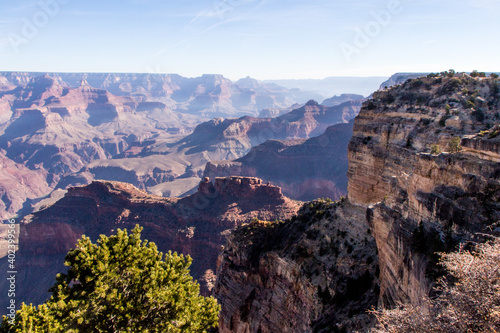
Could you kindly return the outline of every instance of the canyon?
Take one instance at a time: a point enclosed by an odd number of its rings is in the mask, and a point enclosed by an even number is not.
[[[149,145],[137,155],[141,158],[168,156],[168,149],[177,144],[190,156],[206,152],[222,153],[226,161],[205,161],[206,167],[189,171],[203,178],[194,193],[181,198],[167,198],[148,193],[130,184],[113,181],[94,181],[87,185],[69,188],[63,198],[24,218],[20,226],[19,252],[25,300],[41,301],[48,295],[44,290],[62,268],[64,255],[83,233],[95,240],[99,235],[137,224],[144,226],[143,237],[157,244],[162,251],[173,250],[194,256],[192,275],[200,282],[204,295],[213,294],[222,306],[219,321],[219,332],[342,332],[365,331],[375,323],[368,310],[377,307],[391,307],[401,302],[419,305],[424,295],[432,294],[436,279],[444,275],[435,252],[449,252],[499,233],[497,223],[500,219],[500,85],[496,78],[472,77],[464,73],[442,73],[403,79],[393,78],[398,84],[376,91],[369,100],[359,99],[362,106],[358,115],[352,100],[330,108],[311,101],[287,114],[274,118],[215,119],[198,125],[193,133],[180,140]],[[314,190],[315,178],[325,186],[314,191],[293,184],[301,178]],[[42,177],[43,172],[12,165],[28,177]],[[324,116],[342,123],[327,125],[318,121]],[[277,133],[292,133],[293,140],[272,136]],[[336,201],[324,198],[310,201],[318,193],[334,197]],[[288,192],[309,202],[296,201],[287,197]],[[333,175],[347,173],[346,182]],[[313,138],[296,138],[297,132]]]
[[[304,105],[297,104],[302,98],[297,97],[301,92],[296,89],[292,91],[248,78],[233,82],[217,75],[208,75],[198,78],[188,79],[173,75],[145,74],[111,74],[23,73],[9,72],[0,74],[2,84],[0,92],[0,158],[2,162],[0,192],[0,218],[25,215],[57,200],[68,187],[88,184],[96,179],[127,182],[156,195],[174,197],[185,196],[195,192],[207,162],[236,159],[246,154],[253,147],[270,139],[282,140],[313,137],[323,133],[328,126],[350,120],[358,113],[362,102],[349,94],[339,98],[344,103],[329,107],[320,105],[312,100]],[[257,114],[260,107],[270,107],[286,112],[274,118],[259,118],[246,115],[238,118],[215,118],[208,121],[204,116]],[[188,102],[217,112],[202,111],[179,105]],[[223,100],[232,105],[226,110],[212,104]],[[244,106],[240,94],[254,95]]]
[[[212,161],[207,163],[202,176],[212,178],[233,175],[258,177],[282,188],[283,193],[287,196],[298,200],[307,201],[322,197],[328,197],[336,200],[343,196],[347,195],[347,180],[346,176],[348,168],[347,151],[348,144],[352,135],[353,119],[348,123],[344,123],[331,126],[321,135],[308,139],[284,140],[269,140],[251,149],[249,153],[238,159],[230,161]]]

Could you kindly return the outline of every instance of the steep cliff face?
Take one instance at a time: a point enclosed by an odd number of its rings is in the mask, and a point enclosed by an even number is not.
[[[377,242],[380,262],[381,301],[385,304],[408,300],[417,304],[423,295],[429,292],[432,281],[438,273],[433,252],[452,250],[457,242],[473,239],[476,232],[491,232],[490,226],[500,219],[500,149],[497,124],[500,120],[499,89],[497,80],[486,78],[472,78],[466,75],[453,77],[429,77],[410,80],[401,85],[375,93],[372,100],[366,103],[355,121],[353,137],[349,145],[348,197],[350,202],[368,208],[368,221]],[[457,146],[461,140],[461,151]]]
[[[227,235],[231,229],[254,218],[270,220],[290,218],[300,208],[300,203],[284,197],[278,187],[265,184],[259,179],[255,178],[232,177],[230,178],[217,178],[214,183],[206,181],[200,183],[198,191],[194,194],[183,199],[158,197],[142,191],[129,184],[117,182],[95,181],[84,187],[70,188],[64,198],[47,208],[25,218],[21,223],[19,249],[16,259],[19,273],[17,300],[37,303],[42,301],[48,296],[47,290],[54,282],[55,274],[64,270],[63,261],[66,254],[75,244],[77,240],[83,233],[95,241],[100,234],[110,234],[118,228],[133,228],[137,223],[144,227],[143,237],[156,243],[160,251],[164,252],[170,250],[191,255],[193,259],[191,273],[200,283],[205,294],[212,289],[218,255]],[[7,282],[1,281],[0,286],[4,291]],[[6,258],[2,258],[2,265],[6,264]]]
[[[358,222],[364,220],[364,209],[345,203],[320,200],[305,204],[296,217],[284,222],[255,221],[236,230],[231,236],[222,253],[218,269],[215,294],[222,307],[219,332],[339,332],[356,329],[363,329],[371,321],[365,311],[377,302],[378,290],[376,274],[377,259],[374,240],[365,226]]]

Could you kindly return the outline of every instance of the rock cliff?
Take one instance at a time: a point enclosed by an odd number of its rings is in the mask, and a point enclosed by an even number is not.
[[[225,236],[231,229],[254,218],[270,220],[290,218],[300,208],[300,203],[284,197],[278,187],[266,184],[256,178],[230,177],[232,178],[217,178],[214,183],[202,181],[196,194],[183,198],[165,198],[148,194],[127,183],[103,181],[95,181],[86,186],[70,188],[64,198],[47,208],[25,218],[21,222],[19,242],[19,251],[16,258],[19,273],[17,301],[40,303],[48,296],[47,290],[54,282],[55,274],[64,270],[63,259],[83,233],[95,241],[101,234],[110,234],[118,228],[133,228],[137,223],[144,227],[143,235],[145,239],[155,242],[160,250],[164,252],[170,250],[191,255],[194,260],[191,269],[192,276],[200,282],[203,291],[206,295],[212,288],[215,275],[217,258],[221,247],[225,242]],[[3,291],[7,284],[2,280],[0,286]],[[1,266],[5,268],[7,258],[3,258]]]
[[[432,76],[409,80],[401,85],[374,93],[373,100],[366,102],[355,122],[353,137],[349,145],[348,197],[350,202],[368,208],[367,221],[377,242],[380,264],[381,302],[386,305],[408,300],[417,304],[423,295],[429,292],[433,281],[439,273],[434,252],[452,250],[457,243],[473,239],[478,232],[488,233],[500,217],[500,166],[499,133],[497,125],[500,120],[500,99],[497,79],[485,78],[472,78],[465,74],[443,77]]]
[[[319,200],[305,204],[297,215],[290,220],[270,222],[254,221],[237,229],[231,236],[223,251],[218,269],[215,294],[222,307],[219,324],[219,332],[342,332],[365,328],[371,320],[365,311],[377,303],[378,287],[376,275],[377,261],[375,242],[368,229],[360,223],[364,218],[364,209],[353,206],[346,202],[336,202]]]

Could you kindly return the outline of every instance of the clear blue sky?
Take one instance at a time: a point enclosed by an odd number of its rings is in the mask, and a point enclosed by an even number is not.
[[[494,0],[285,0],[98,0],[0,0],[0,71],[137,72],[177,73],[192,77],[207,73],[220,73],[232,79],[248,76],[262,79],[301,78],[323,78],[329,76],[365,76],[388,75],[398,71],[439,71],[451,68],[461,71],[499,71],[500,38],[500,0]],[[49,8],[42,8],[41,3],[47,4]],[[379,13],[378,22],[373,12]]]

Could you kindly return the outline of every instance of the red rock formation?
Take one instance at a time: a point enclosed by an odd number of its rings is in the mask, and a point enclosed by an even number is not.
[[[0,220],[4,220],[13,217],[15,213],[22,208],[24,202],[29,199],[34,199],[46,194],[50,189],[46,181],[47,173],[44,169],[35,170],[31,170],[22,164],[16,163],[5,156],[3,151],[0,151]]]
[[[202,182],[197,193],[182,199],[153,196],[129,184],[117,182],[94,181],[88,186],[70,188],[64,198],[47,208],[27,217],[22,221],[19,244],[20,249],[16,258],[20,271],[24,272],[17,282],[19,290],[17,300],[28,302],[41,302],[48,295],[46,291],[54,282],[55,274],[64,270],[63,261],[65,255],[75,244],[77,240],[83,233],[95,241],[100,234],[111,234],[118,228],[133,228],[137,223],[143,227],[143,238],[155,242],[160,250],[164,252],[170,250],[191,255],[194,260],[190,272],[201,283],[202,291],[206,294],[213,285],[213,275],[216,270],[217,257],[229,231],[236,226],[249,221],[254,217],[272,220],[289,218],[298,210],[300,203],[284,197],[279,188],[264,184],[257,178],[232,177],[216,179],[215,186],[208,182]]]

